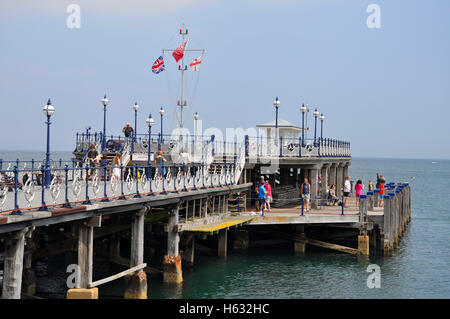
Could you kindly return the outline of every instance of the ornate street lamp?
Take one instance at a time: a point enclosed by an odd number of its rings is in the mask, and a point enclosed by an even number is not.
[[[324,140],[323,139],[323,122],[325,118],[323,114],[323,112],[320,116],[321,126],[321,134],[320,141]]]
[[[165,111],[164,110],[162,106],[161,105],[159,112],[161,119],[160,137],[159,149],[162,150],[162,145],[161,145],[163,141],[163,116]]]
[[[276,132],[274,133],[276,134],[275,139],[275,145],[278,145],[279,132],[278,131],[278,110],[280,106],[280,100],[279,102],[278,98],[277,96],[273,104],[275,108],[276,112],[275,127]]]
[[[55,110],[53,106],[51,104],[50,98],[49,98],[47,103],[44,107],[43,110],[44,114],[47,118],[47,141],[46,156],[45,169],[45,173],[43,177],[43,186],[47,187],[51,184],[50,163],[50,123],[51,125],[50,119],[53,114],[54,114]]]
[[[316,107],[315,110],[313,114],[315,119],[314,134],[314,146],[316,146],[317,134],[316,135],[317,131],[317,119],[319,115],[319,113]]]
[[[300,110],[302,114],[302,147],[304,147],[305,146],[304,137],[305,136],[304,131],[305,131],[304,124],[305,112],[306,114],[307,109],[303,103],[302,106],[301,105]]]
[[[132,144],[131,151],[133,155],[134,153],[134,143],[136,142],[137,138],[137,115],[139,108],[139,106],[136,101],[135,104],[134,103],[133,108],[135,112],[135,120],[134,131],[134,135],[132,140]]]
[[[151,179],[151,129],[155,122],[150,113],[148,118],[147,118],[146,122],[148,126],[148,158],[147,163],[148,169],[147,178],[150,179]]]
[[[199,118],[199,115],[196,111],[193,116],[195,121],[194,122],[194,142],[197,143],[197,122]]]
[[[106,145],[106,108],[109,103],[109,101],[105,93],[103,100],[102,98],[101,102],[104,107],[104,122],[103,129],[102,146],[102,153],[104,152]]]

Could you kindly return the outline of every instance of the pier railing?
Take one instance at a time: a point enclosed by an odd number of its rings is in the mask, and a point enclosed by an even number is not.
[[[191,157],[199,160],[205,157],[205,149],[211,146],[213,156],[227,158],[229,158],[237,155],[241,146],[245,144],[245,153],[247,157],[351,157],[350,148],[350,142],[328,138],[323,138],[309,139],[280,137],[279,139],[269,138],[262,136],[252,137],[247,135],[240,139],[239,138],[232,142],[216,139],[214,135],[209,136],[203,135],[163,135],[159,134],[139,134],[127,138],[113,135],[105,136],[108,150],[110,148],[108,142],[112,141],[110,151],[119,152],[117,144],[121,144],[120,153],[126,144],[129,155],[147,153],[148,147],[151,142],[152,151],[161,150],[166,154],[177,150],[179,154],[183,150],[187,151]],[[77,135],[77,151],[84,152],[88,150],[90,144],[99,145],[102,138],[102,133],[97,133],[87,136],[84,132]]]
[[[246,136],[245,141],[246,157],[253,157],[261,156],[280,157],[350,157],[350,142],[327,138],[319,139],[286,138],[281,137],[277,139],[261,137],[252,137]]]
[[[76,167],[52,168],[48,169],[51,177],[51,184],[47,187],[38,184],[33,176],[37,175],[44,176],[48,173],[44,166],[39,169],[20,169],[16,166],[12,169],[0,170],[0,212],[16,214],[21,214],[28,210],[46,210],[51,206],[57,206],[68,207],[80,204],[90,204],[94,201],[124,200],[131,197],[156,196],[174,192],[185,192],[202,188],[223,186],[237,184],[243,168],[241,162],[201,164],[196,163],[184,164],[141,166],[136,165],[131,167],[117,166],[102,166],[92,167],[88,165],[80,167]]]

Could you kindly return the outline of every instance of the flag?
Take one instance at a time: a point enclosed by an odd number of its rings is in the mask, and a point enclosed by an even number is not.
[[[200,65],[202,61],[201,62],[201,57],[194,59],[190,64],[191,69],[194,71],[198,71],[200,69]]]
[[[156,74],[158,74],[166,69],[164,63],[163,58],[161,55],[154,63],[152,66],[152,72]]]
[[[176,61],[177,63],[184,55],[184,50],[187,42],[183,43],[182,43],[177,49],[173,51],[172,55]]]

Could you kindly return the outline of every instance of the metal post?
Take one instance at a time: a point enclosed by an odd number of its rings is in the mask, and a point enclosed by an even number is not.
[[[106,105],[104,105],[104,123],[103,127],[102,144],[102,149],[101,147],[102,153],[103,153],[105,149],[106,145]]]
[[[86,195],[85,202],[84,200],[83,204],[91,204],[91,202],[88,195],[88,190],[89,174],[89,164],[86,164],[86,192],[85,197]]]
[[[46,158],[46,162],[45,167],[46,169],[44,177],[45,182],[44,183],[45,187],[47,187],[49,186],[51,182],[50,177],[50,170],[49,172],[50,164],[50,124],[51,124],[49,115],[47,115],[47,123],[46,121],[47,127],[47,139]]]
[[[13,170],[14,174],[14,211],[10,214],[13,215],[22,215],[22,213],[19,209],[18,202],[18,167],[16,166],[15,165]]]
[[[103,169],[104,175],[103,173],[104,179],[104,198],[100,201],[104,202],[108,202],[110,200],[107,197],[106,185],[107,183],[107,167],[105,162]]]
[[[45,172],[45,168],[46,167],[42,166],[41,167],[42,182],[41,189],[42,190],[41,197],[41,206],[39,209],[39,211],[44,211],[48,210],[45,201],[45,189],[44,180]]]
[[[61,206],[66,207],[71,207],[70,202],[69,204],[68,193],[68,164],[65,164],[65,169],[64,167],[65,173],[65,203]]]

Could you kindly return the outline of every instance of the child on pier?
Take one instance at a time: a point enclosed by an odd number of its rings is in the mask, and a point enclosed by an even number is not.
[[[363,185],[361,180],[359,179],[356,184],[355,186],[356,202],[356,207],[360,207],[359,206],[360,195],[362,195],[362,190],[364,189],[364,185]]]

